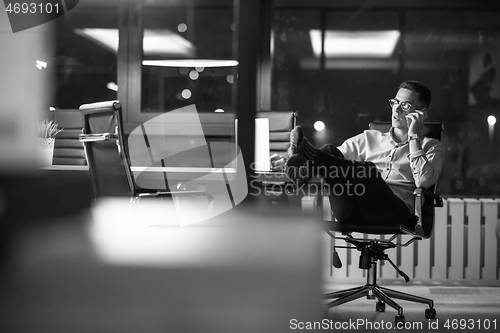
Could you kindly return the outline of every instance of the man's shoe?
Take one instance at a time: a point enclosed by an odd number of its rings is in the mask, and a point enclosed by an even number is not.
[[[296,126],[290,133],[290,148],[289,146],[288,153],[289,157],[293,156],[294,155],[299,154],[300,150],[300,147],[303,141],[304,136],[302,130],[300,126]]]

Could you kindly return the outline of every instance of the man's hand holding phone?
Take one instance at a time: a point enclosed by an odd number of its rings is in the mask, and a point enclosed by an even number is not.
[[[409,114],[405,116],[407,123],[408,131],[408,135],[420,134],[421,130],[423,129],[424,123],[425,120],[427,116],[427,112],[426,108],[424,108],[420,110],[415,110],[415,112],[409,113]]]

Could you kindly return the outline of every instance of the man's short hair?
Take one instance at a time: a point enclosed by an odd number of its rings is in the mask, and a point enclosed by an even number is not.
[[[430,106],[431,98],[431,93],[428,87],[424,84],[418,81],[411,80],[407,80],[400,84],[399,88],[407,89],[414,92],[418,95],[419,99],[419,100],[424,106],[428,108]]]

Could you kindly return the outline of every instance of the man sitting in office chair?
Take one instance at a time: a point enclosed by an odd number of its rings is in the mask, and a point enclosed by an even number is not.
[[[431,99],[431,92],[425,85],[417,81],[406,81],[401,83],[395,97],[389,100],[392,111],[392,127],[386,134],[375,130],[366,130],[362,133],[346,140],[339,148],[329,143],[318,150],[304,137],[301,128],[297,127],[290,132],[289,160],[276,155],[271,156],[271,165],[276,170],[284,167],[290,178],[295,179],[298,185],[304,185],[311,176],[322,176],[336,200],[330,200],[335,217],[345,223],[354,220],[370,221],[376,225],[387,225],[388,220],[411,228],[415,227],[413,191],[418,187],[428,188],[438,180],[444,161],[445,150],[443,144],[438,140],[420,136]]]

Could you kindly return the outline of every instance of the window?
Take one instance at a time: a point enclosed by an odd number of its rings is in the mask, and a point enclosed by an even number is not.
[[[81,3],[71,11],[55,20],[54,25],[54,54],[47,61],[46,69],[52,76],[54,88],[50,106],[61,109],[76,109],[82,104],[113,99],[117,99],[117,65],[118,43],[118,7],[113,5],[99,6],[86,5]]]
[[[141,113],[161,113],[195,103],[198,112],[233,112],[232,92],[236,74],[237,63],[234,59],[232,42],[235,29],[233,14],[232,1],[224,1],[184,2],[173,4],[163,1],[148,1],[143,8],[142,52],[141,99]]]
[[[272,26],[273,41],[272,96],[272,109],[298,111],[298,120],[307,135],[318,146],[328,142],[339,145],[346,139],[361,132],[373,120],[391,120],[387,99],[393,97],[400,82],[409,79],[419,80],[427,84],[434,93],[428,120],[444,122],[445,130],[443,140],[447,148],[445,168],[439,183],[439,193],[450,195],[500,195],[500,141],[499,128],[496,121],[500,115],[500,78],[496,70],[500,65],[500,27],[498,23],[499,7],[483,8],[471,3],[469,8],[463,8],[418,5],[378,6],[364,7],[361,0],[336,8],[335,4],[317,2],[310,7],[294,1],[275,2]],[[325,124],[324,131],[316,131],[313,126],[318,120]]]

